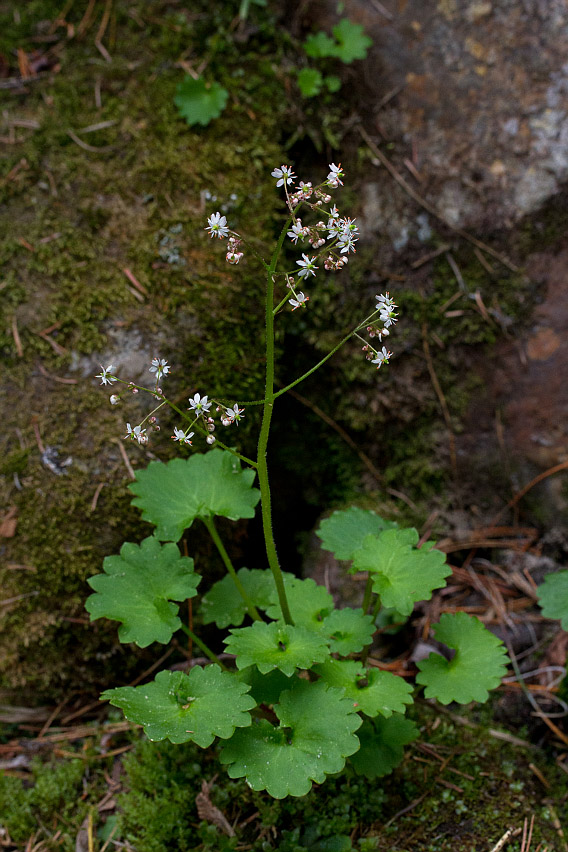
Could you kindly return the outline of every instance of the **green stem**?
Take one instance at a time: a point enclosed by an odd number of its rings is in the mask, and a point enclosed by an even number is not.
[[[248,595],[241,581],[238,576],[230,558],[217,531],[212,517],[206,518],[202,519],[212,538],[226,567],[246,605],[249,614],[253,620],[262,620],[254,604]]]
[[[373,622],[374,622],[378,615],[382,605],[382,603],[380,595],[377,595],[374,607],[373,606],[372,616]]]
[[[182,623],[181,628],[197,647],[199,647],[208,658],[213,662],[219,665],[224,671],[228,671],[227,667],[223,663],[211,649],[200,640],[192,630]]]
[[[366,614],[369,608],[371,600],[372,594],[372,577],[369,572],[367,579],[364,595],[362,606],[363,612]]]
[[[263,529],[268,562],[274,578],[283,618],[287,624],[293,625],[292,619],[286,595],[282,573],[279,563],[272,529],[271,498],[267,462],[267,448],[274,402],[274,363],[275,359],[274,346],[274,285],[273,276],[285,236],[291,220],[290,217],[282,230],[273,254],[267,274],[266,301],[266,373],[262,423],[257,448],[257,470],[261,495],[261,506]]]

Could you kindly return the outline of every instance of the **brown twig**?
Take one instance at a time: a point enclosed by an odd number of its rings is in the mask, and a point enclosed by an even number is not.
[[[129,475],[132,480],[136,478],[135,474],[127,454],[123,444],[119,439],[114,439],[118,446],[125,465],[127,469]]]
[[[71,129],[67,129],[67,133],[70,138],[80,147],[85,150],[89,152],[98,153],[106,153],[114,150],[114,146],[109,145],[96,147],[82,141]]]
[[[550,468],[537,476],[532,480],[518,492],[514,496],[494,517],[489,526],[495,525],[505,513],[509,509],[516,505],[532,488],[545,479],[557,473],[568,469],[568,460]]]
[[[18,329],[16,316],[14,316],[12,320],[12,333],[16,350],[18,357],[23,357],[24,353]]]

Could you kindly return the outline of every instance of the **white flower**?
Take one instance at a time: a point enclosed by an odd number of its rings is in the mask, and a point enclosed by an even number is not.
[[[199,393],[196,393],[193,398],[194,399],[189,398],[190,407],[198,416],[207,413],[211,407],[211,403],[208,402],[208,395],[201,397]]]
[[[225,417],[222,419],[229,421],[222,425],[229,425],[234,422],[238,424],[240,420],[244,418],[244,409],[238,407],[238,403],[235,403],[232,409],[228,407],[225,411]]]
[[[166,375],[170,372],[171,368],[166,360],[156,357],[152,359],[151,366],[149,369],[149,371],[156,374],[156,379],[158,380],[163,376],[161,375]]]
[[[381,350],[376,353],[377,357],[370,362],[376,364],[378,369],[384,364],[389,362],[389,358],[392,357],[392,352],[390,352],[383,346]]]
[[[101,365],[101,373],[94,376],[101,379],[101,385],[112,385],[113,382],[117,381],[117,377],[108,374],[114,369],[112,364],[105,368]]]
[[[377,309],[387,308],[390,310],[394,310],[397,306],[394,302],[388,292],[385,294],[376,295],[375,297],[377,300]]]
[[[286,165],[282,165],[281,168],[275,168],[270,175],[278,179],[276,185],[277,187],[281,186],[285,183],[289,185],[296,177],[293,173],[292,168]]]
[[[310,182],[305,183],[302,181],[300,181],[299,188],[299,192],[304,198],[308,199],[311,197],[313,190],[312,183]]]
[[[119,395],[113,394],[110,397],[110,403],[111,405],[115,405],[119,403],[120,399]]]
[[[303,260],[297,261],[296,262],[301,268],[298,273],[299,278],[306,278],[310,275],[316,276],[315,270],[319,268],[315,264],[316,257],[308,258],[307,254],[302,254]]]
[[[172,437],[173,440],[190,445],[192,444],[191,438],[194,434],[194,432],[190,432],[190,433],[186,435],[183,429],[179,429],[174,427],[174,434]]]
[[[129,438],[132,440],[136,440],[140,444],[146,443],[148,439],[146,435],[146,429],[142,429],[140,425],[133,428],[131,427],[130,423],[127,423],[127,433],[123,438]]]
[[[228,251],[226,255],[226,260],[227,262],[235,265],[239,263],[243,256],[243,252]]]
[[[291,230],[286,233],[291,239],[293,243],[297,243],[298,239],[306,237],[309,231],[307,227],[302,226],[302,222],[299,218],[292,226]]]
[[[330,172],[327,177],[327,180],[330,185],[336,187],[343,184],[341,178],[345,176],[344,172],[341,166],[341,162],[338,167],[333,163],[329,165]]]
[[[213,445],[214,444],[216,440],[215,436],[211,435],[208,435],[206,439],[206,443],[209,445]]]
[[[337,245],[339,247],[342,254],[347,253],[351,251],[355,252],[356,250],[354,244],[358,239],[351,234],[345,233],[341,233],[338,238]]]
[[[216,236],[221,239],[227,236],[229,232],[226,217],[219,212],[217,212],[208,217],[208,226],[205,230],[210,230],[210,237]]]
[[[300,307],[305,307],[306,302],[309,301],[309,296],[306,296],[303,292],[299,291],[296,295],[296,299],[289,299],[289,304],[292,305],[292,311]]]

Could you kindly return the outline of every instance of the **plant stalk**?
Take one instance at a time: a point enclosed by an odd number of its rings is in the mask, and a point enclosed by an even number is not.
[[[214,542],[226,568],[233,580],[242,598],[245,603],[249,614],[253,620],[262,620],[254,604],[248,595],[235,569],[229,556],[217,531],[212,517],[202,519]]]
[[[223,671],[228,671],[228,669],[215,653],[205,645],[194,632],[189,629],[186,625],[182,623],[181,628],[197,647],[199,647],[210,660],[220,666]]]

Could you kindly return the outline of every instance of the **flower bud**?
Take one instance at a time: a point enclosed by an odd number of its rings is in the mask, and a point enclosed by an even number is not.
[[[214,444],[216,440],[215,436],[211,435],[208,435],[206,439],[206,443],[209,445],[213,445]]]
[[[114,394],[113,393],[110,397],[110,404],[112,405],[116,405],[120,401],[120,397],[118,395]]]

